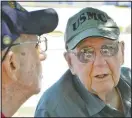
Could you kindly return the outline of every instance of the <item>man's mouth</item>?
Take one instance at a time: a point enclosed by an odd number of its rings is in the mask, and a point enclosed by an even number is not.
[[[109,75],[107,74],[102,74],[94,76],[95,78],[99,79],[103,79]]]

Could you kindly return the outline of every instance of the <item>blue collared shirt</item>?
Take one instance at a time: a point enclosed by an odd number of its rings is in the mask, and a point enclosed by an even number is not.
[[[119,89],[123,104],[123,108],[124,112],[123,113],[110,106],[106,105],[100,98],[87,91],[80,81],[80,80],[75,77],[75,76],[71,74],[70,70],[67,71],[58,82],[57,82],[44,93],[39,102],[36,109],[35,116],[36,117],[130,117],[131,115],[131,78],[129,74],[132,72],[128,69],[126,68],[122,68],[121,70],[121,74],[119,84],[118,82],[117,88]]]

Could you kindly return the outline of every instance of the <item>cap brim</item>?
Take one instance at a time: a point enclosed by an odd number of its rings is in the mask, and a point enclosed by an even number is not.
[[[85,30],[82,32],[78,34],[71,40],[67,43],[68,49],[70,50],[75,48],[78,44],[80,42],[86,38],[91,37],[102,37],[107,38],[113,40],[117,40],[118,39],[118,35],[114,32],[115,30],[115,28],[112,29],[111,27],[111,29],[114,31],[110,31],[101,29],[94,28],[90,28],[90,29]]]
[[[23,33],[32,34],[42,35],[42,34],[51,32],[57,27],[58,23],[58,16],[55,10],[51,8],[47,9],[41,10],[29,12],[29,16],[28,19],[24,24],[23,29],[24,29]]]

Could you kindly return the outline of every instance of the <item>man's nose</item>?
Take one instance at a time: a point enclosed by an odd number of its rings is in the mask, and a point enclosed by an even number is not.
[[[94,62],[94,66],[102,67],[103,66],[107,64],[105,57],[103,57],[103,55],[98,51],[95,56]]]
[[[41,62],[42,61],[46,59],[47,55],[45,53],[43,54],[39,54],[39,58]]]

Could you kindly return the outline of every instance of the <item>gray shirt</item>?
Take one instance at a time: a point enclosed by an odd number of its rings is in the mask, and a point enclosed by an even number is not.
[[[107,105],[97,96],[92,94],[86,90],[82,84],[79,79],[78,79],[73,75],[71,73],[69,69],[60,79],[44,93],[39,102],[36,109],[35,116],[36,117],[130,117],[131,115],[131,70],[127,68],[122,68],[121,71],[120,82],[119,80],[118,86],[117,86],[120,92],[123,104],[124,113],[122,113],[119,111]]]

